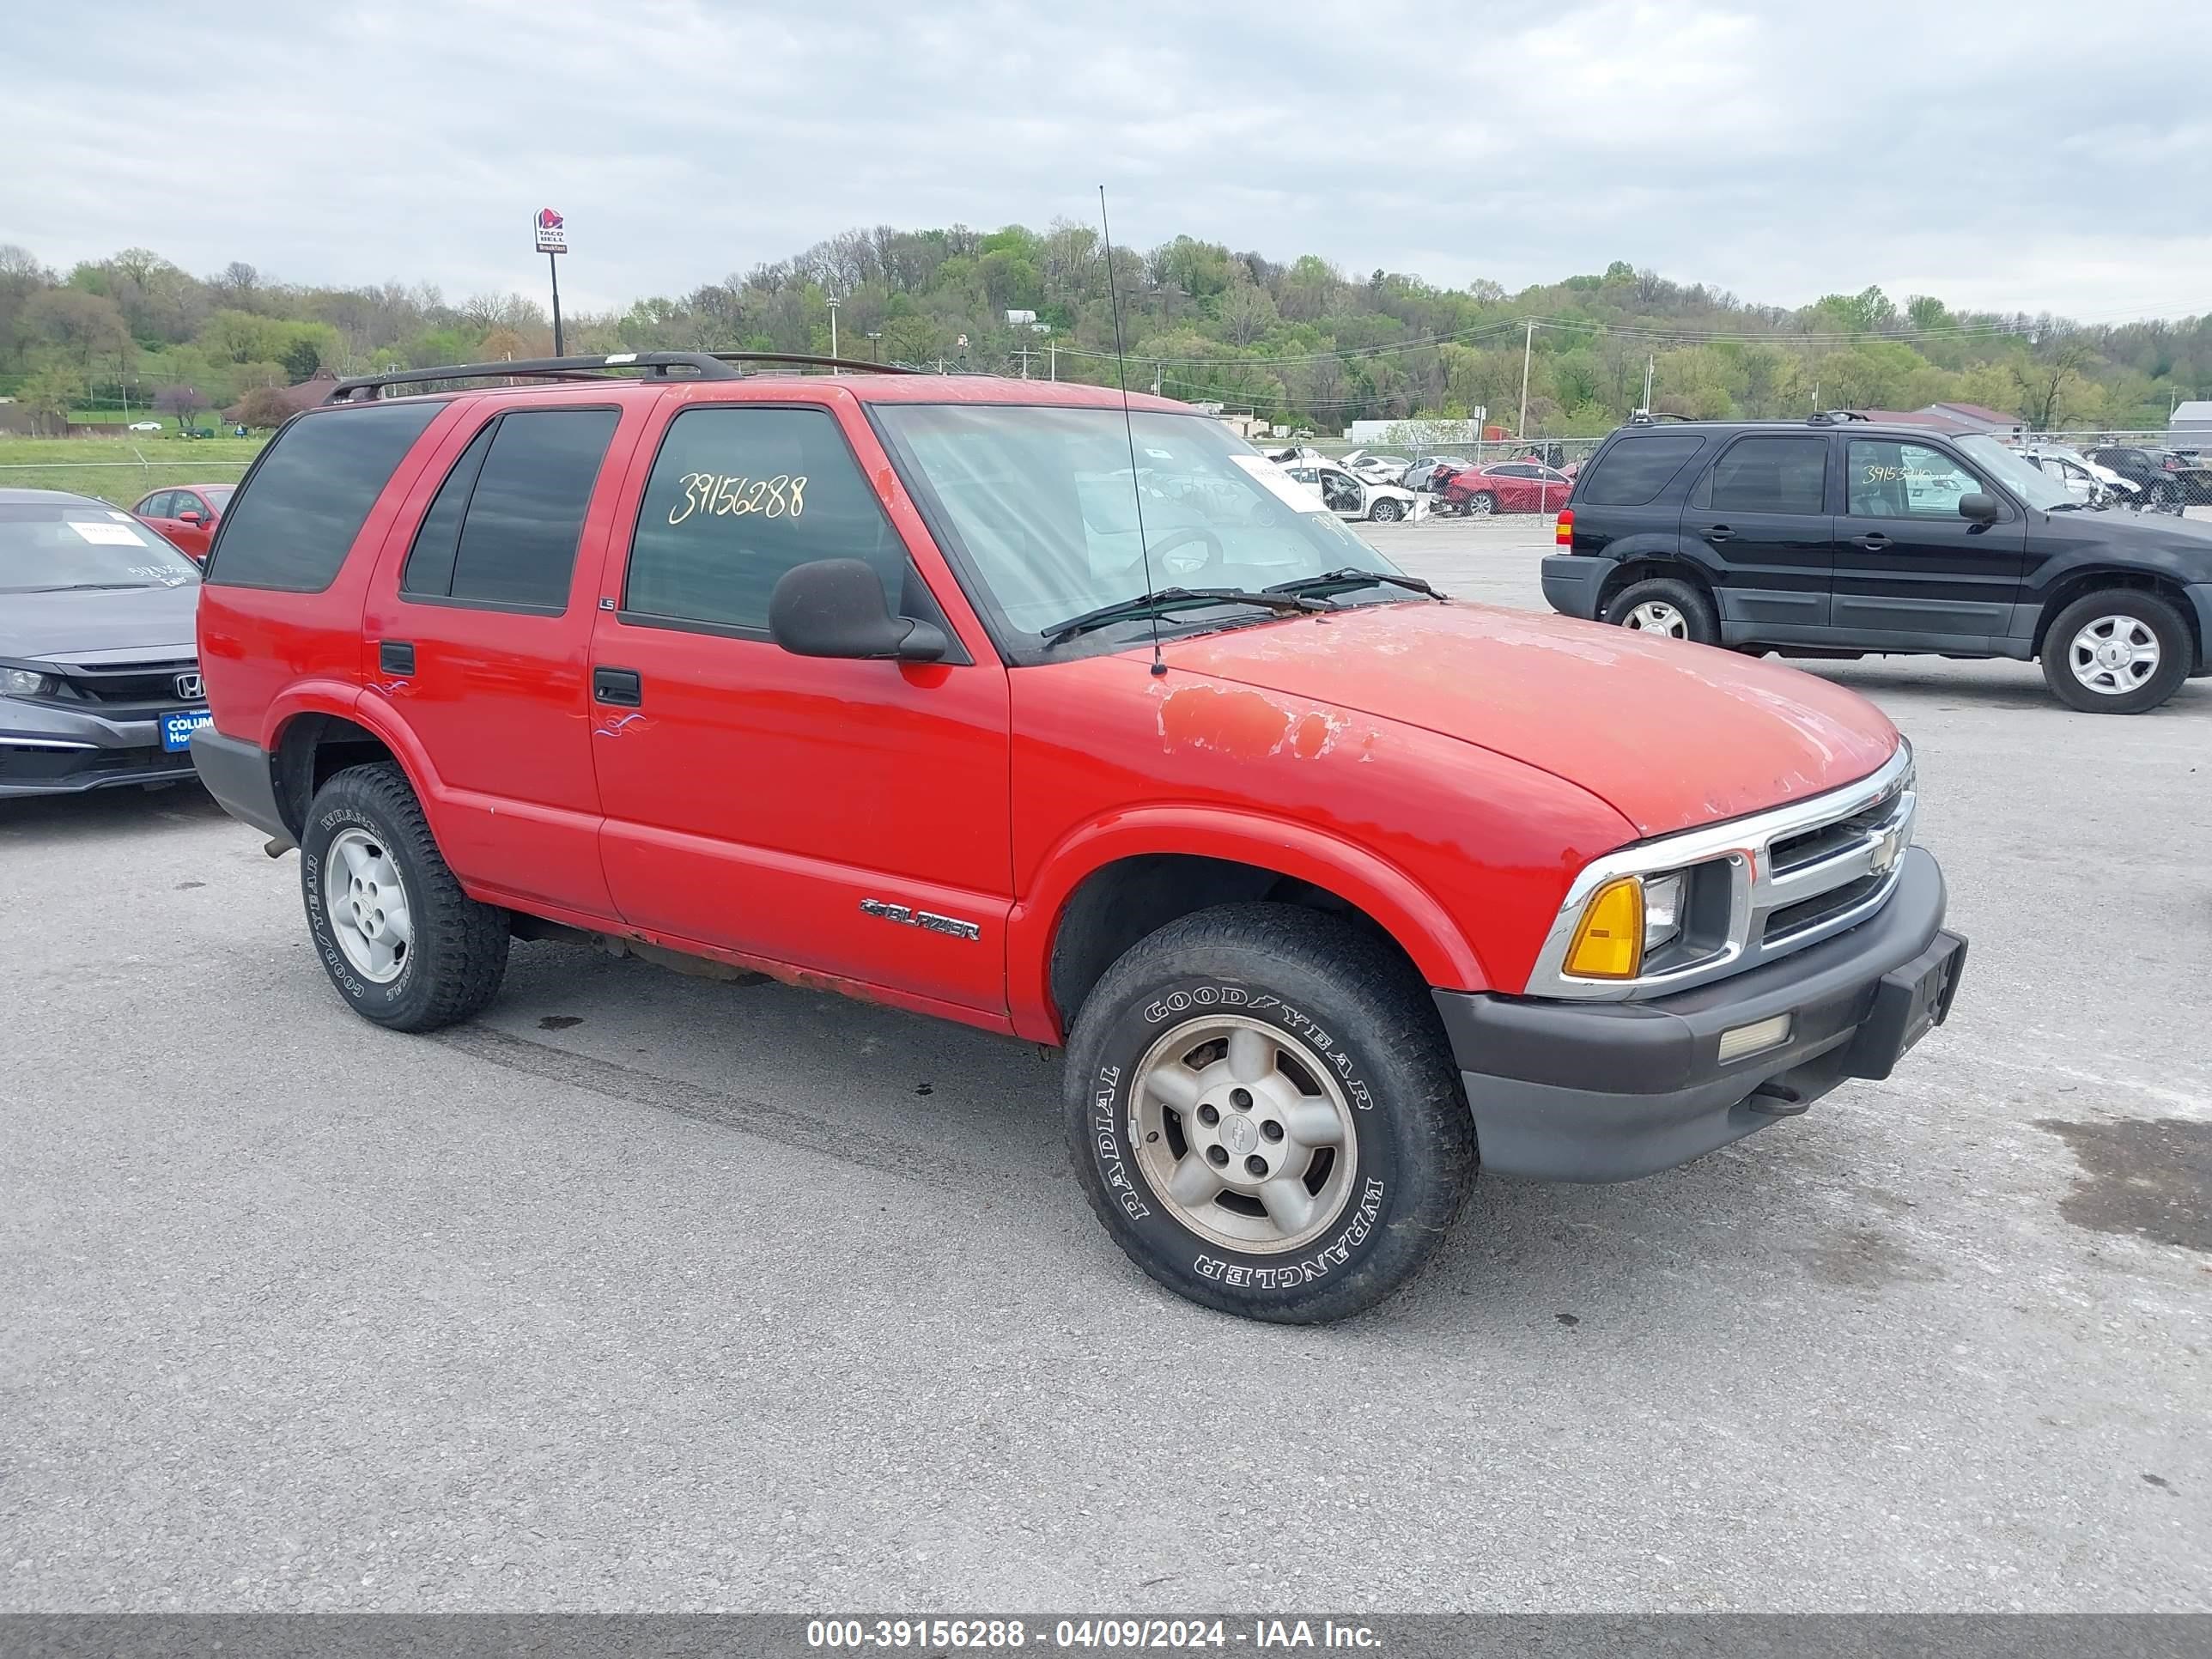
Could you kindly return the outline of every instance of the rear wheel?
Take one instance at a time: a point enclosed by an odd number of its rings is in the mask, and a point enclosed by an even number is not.
[[[1428,994],[1390,951],[1342,919],[1282,904],[1224,906],[1175,921],[1130,948],[1085,1001],[1070,1037],[1066,1073],[1067,1134],[1087,1196],[1104,1226],[1137,1267],[1182,1297],[1240,1316],[1283,1322],[1318,1322],[1356,1314],[1390,1297],[1419,1271],[1453,1222],[1475,1173],[1472,1121]]]
[[[2074,708],[2092,713],[2136,714],[2154,708],[2170,699],[2193,667],[2194,643],[2185,623],[2172,605],[2155,594],[2137,590],[2110,589],[2088,594],[2068,605],[2052,622],[2043,642],[2042,665],[2048,685],[2060,700]]]
[[[1637,581],[1624,588],[1606,606],[1605,621],[1625,629],[1706,644],[1717,644],[1720,631],[1711,600],[1698,586],[1684,578],[1663,577]]]
[[[302,891],[309,927],[325,971],[343,998],[362,1017],[395,1030],[431,1030],[468,1018],[489,1003],[499,988],[508,955],[509,932],[506,912],[469,899],[440,854],[412,788],[395,766],[383,763],[351,768],[331,777],[315,795],[301,842]]]

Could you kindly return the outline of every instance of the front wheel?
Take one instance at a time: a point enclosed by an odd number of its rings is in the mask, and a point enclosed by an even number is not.
[[[2067,606],[2052,622],[2043,642],[2042,665],[2049,689],[2064,703],[2084,713],[2138,714],[2160,706],[2173,695],[2193,667],[2193,639],[2174,606],[2155,594],[2140,590],[2109,589],[2085,596]]]
[[[1497,511],[1497,500],[1493,495],[1487,493],[1476,493],[1470,497],[1465,510],[1475,516],[1490,516]]]
[[[1397,522],[1403,515],[1403,508],[1401,503],[1392,499],[1378,500],[1373,506],[1370,516],[1375,522]]]
[[[1180,1296],[1228,1313],[1277,1322],[1319,1322],[1357,1314],[1388,1298],[1413,1277],[1449,1228],[1474,1179],[1475,1150],[1471,1117],[1428,993],[1386,946],[1340,918],[1281,904],[1221,906],[1173,921],[1130,948],[1085,1001],[1070,1037],[1066,1078],[1068,1137],[1088,1198],[1106,1229],[1138,1267]]]
[[[350,768],[332,776],[315,794],[301,842],[302,894],[311,935],[326,972],[340,994],[358,1014],[397,1030],[428,1031],[467,1018],[489,1003],[500,986],[509,951],[507,913],[468,898],[440,853],[414,792],[395,765],[381,763]]]

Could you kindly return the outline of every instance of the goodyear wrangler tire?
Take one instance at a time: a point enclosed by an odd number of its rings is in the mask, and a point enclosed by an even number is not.
[[[507,959],[510,933],[505,911],[469,899],[440,854],[414,792],[396,766],[381,763],[350,768],[331,777],[314,797],[301,840],[302,893],[310,932],[323,966],[342,998],[363,1018],[401,1031],[428,1031],[467,1018],[489,1004],[498,990]]]
[[[1066,1111],[1071,1146],[1091,1207],[1127,1255],[1160,1284],[1195,1302],[1244,1317],[1285,1322],[1321,1322],[1362,1312],[1394,1294],[1413,1277],[1451,1226],[1472,1183],[1476,1159],[1471,1120],[1429,994],[1392,951],[1340,918],[1281,904],[1224,905],[1176,921],[1136,944],[1112,967],[1083,1005],[1068,1045]]]

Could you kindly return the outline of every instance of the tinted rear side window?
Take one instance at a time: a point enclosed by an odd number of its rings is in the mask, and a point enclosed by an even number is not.
[[[1828,444],[1823,437],[1774,436],[1744,439],[1729,447],[1714,467],[1710,484],[1711,507],[1716,512],[1754,512],[1817,515],[1824,510]]]
[[[313,413],[293,422],[278,434],[224,518],[205,575],[210,583],[318,592],[331,585],[373,506],[407,452],[444,405],[436,402],[408,402]]]
[[[1577,505],[1639,506],[1651,502],[1668,487],[1684,465],[1705,447],[1705,438],[1689,434],[1626,438],[1615,441],[1601,457],[1577,496]]]
[[[424,518],[402,577],[403,592],[556,611],[566,606],[585,514],[618,416],[613,410],[562,410],[508,412],[474,441],[451,472]]]

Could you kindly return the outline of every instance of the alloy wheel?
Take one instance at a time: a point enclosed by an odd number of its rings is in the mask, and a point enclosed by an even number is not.
[[[1252,1255],[1295,1250],[1322,1234],[1343,1210],[1358,1168],[1358,1144],[1350,1108],[1328,1066],[1297,1037],[1246,1017],[1218,1012],[1185,1021],[1159,1037],[1141,1061],[1131,1098],[1139,1164],[1154,1192],[1183,1227],[1219,1245]]]
[[[361,828],[347,828],[331,841],[322,872],[322,897],[331,931],[353,969],[379,985],[395,981],[404,969],[412,944],[412,928],[406,890],[395,861],[382,842]]]

